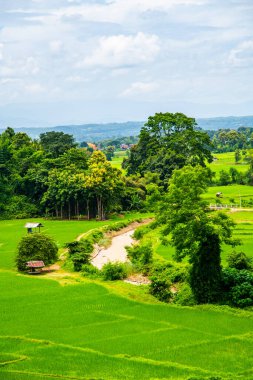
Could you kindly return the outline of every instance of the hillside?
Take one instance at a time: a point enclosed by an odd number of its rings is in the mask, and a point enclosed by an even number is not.
[[[129,121],[122,123],[102,123],[94,124],[72,125],[49,127],[39,127],[34,128],[30,127],[14,128],[16,132],[24,132],[33,138],[38,138],[40,134],[49,131],[61,131],[73,135],[78,142],[85,141],[97,141],[114,137],[138,135],[141,128],[144,122],[136,121]],[[201,118],[197,119],[198,126],[205,130],[232,129],[236,129],[242,126],[253,126],[253,116],[234,117]],[[6,128],[2,126],[0,128],[0,133]]]

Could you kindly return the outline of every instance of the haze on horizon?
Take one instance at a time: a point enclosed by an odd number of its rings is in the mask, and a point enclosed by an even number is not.
[[[67,0],[0,0],[0,126],[30,126],[135,120],[144,120],[155,112],[183,112],[190,116],[201,117],[252,115],[253,91],[253,0]]]

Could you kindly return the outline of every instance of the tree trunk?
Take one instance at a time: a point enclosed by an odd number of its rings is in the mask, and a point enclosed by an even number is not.
[[[90,220],[90,216],[89,203],[89,199],[86,200],[87,210],[87,220]]]
[[[77,215],[78,221],[80,219],[79,208],[79,201],[77,199],[76,205]]]
[[[63,219],[63,207],[61,203],[61,219]]]
[[[70,200],[68,203],[68,217],[70,221],[71,218],[71,213]]]

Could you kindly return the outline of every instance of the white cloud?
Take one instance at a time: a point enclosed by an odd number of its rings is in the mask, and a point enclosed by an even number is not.
[[[82,61],[77,64],[77,67],[94,66],[115,67],[132,66],[153,61],[156,57],[160,50],[159,39],[156,35],[147,35],[141,32],[137,33],[139,34],[126,36],[127,35],[116,35],[108,37],[103,37],[99,39],[97,47]]]
[[[131,22],[130,15],[136,15],[148,11],[162,11],[167,12],[174,7],[183,6],[199,6],[208,3],[208,0],[137,0],[116,0],[112,1],[108,1],[104,4],[91,4],[87,3],[84,5],[71,6],[59,9],[53,11],[54,15],[58,17],[73,17],[77,16],[89,21],[104,22],[111,22],[120,23],[124,21]]]
[[[49,46],[50,50],[53,54],[57,54],[61,52],[63,45],[62,41],[58,40],[53,40],[55,41],[50,41]]]
[[[236,67],[245,67],[252,66],[253,64],[253,39],[251,40],[245,41],[240,44],[234,49],[232,49],[228,57],[229,63]]]
[[[46,89],[45,89],[44,85],[43,87],[40,83],[32,83],[28,85],[24,85],[26,86],[24,87],[26,91],[27,92],[34,95],[44,93]]]
[[[151,93],[158,88],[158,87],[157,83],[151,82],[134,82],[126,89],[119,95],[122,97],[131,97],[137,95]]]
[[[1,42],[0,45],[0,61],[4,60],[3,59],[3,50],[4,46]]]

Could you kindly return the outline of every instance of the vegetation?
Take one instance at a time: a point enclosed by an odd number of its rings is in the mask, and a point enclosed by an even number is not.
[[[189,118],[183,114],[179,113],[174,114],[168,113],[159,113],[149,117],[147,123],[142,127],[139,138],[139,142],[131,149],[129,158],[124,162],[124,166],[127,170],[128,174],[134,174],[138,173],[142,175],[148,172],[154,172],[159,174],[159,178],[166,184],[174,169],[178,169],[187,164],[197,165],[198,164],[205,166],[206,159],[210,163],[212,160],[209,146],[210,140],[207,134],[196,129],[196,124],[195,119]]]
[[[33,140],[23,133],[15,133],[10,127],[0,135],[0,214],[2,218],[48,216],[45,233],[25,235],[24,221],[0,221],[0,263],[2,296],[0,306],[3,317],[0,322],[0,377],[35,380],[43,377],[123,379],[229,379],[251,379],[253,361],[251,345],[253,295],[252,248],[253,211],[231,212],[228,207],[224,213],[209,210],[208,203],[224,203],[252,207],[253,157],[251,150],[251,131],[242,129],[237,132],[226,131],[210,134],[213,144],[207,134],[197,128],[195,120],[182,114],[160,113],[150,117],[142,129],[138,139],[129,138],[130,149],[119,151],[122,140],[114,139],[96,145],[84,142],[78,147],[72,136],[59,132],[43,133],[38,141]],[[91,265],[90,258],[95,244],[103,244],[108,237],[107,233],[121,230],[134,220],[141,220],[143,214],[128,214],[129,209],[156,213],[156,220],[135,230],[136,245],[127,248],[130,263],[107,263],[100,271]],[[21,237],[16,264],[22,272],[28,260],[43,260],[47,265],[56,260],[58,246],[64,262],[60,270],[37,279],[22,275],[16,276],[13,270],[15,250]],[[122,281],[129,276],[149,277],[150,285],[133,286]],[[118,170],[123,157],[125,170]],[[211,163],[213,150],[218,159]],[[70,358],[71,368],[66,364],[66,357]],[[237,248],[240,239],[243,245]],[[226,153],[218,154],[224,148]]]
[[[58,247],[52,238],[44,234],[37,233],[28,234],[22,238],[18,246],[18,251],[17,255],[16,260],[17,267],[19,271],[23,271],[27,270],[26,263],[33,260],[39,260],[43,261],[45,265],[53,263],[57,258]]]
[[[105,281],[109,281],[122,280],[126,278],[128,274],[128,269],[126,264],[122,263],[113,263],[109,262],[103,266],[101,273],[102,277]]]

